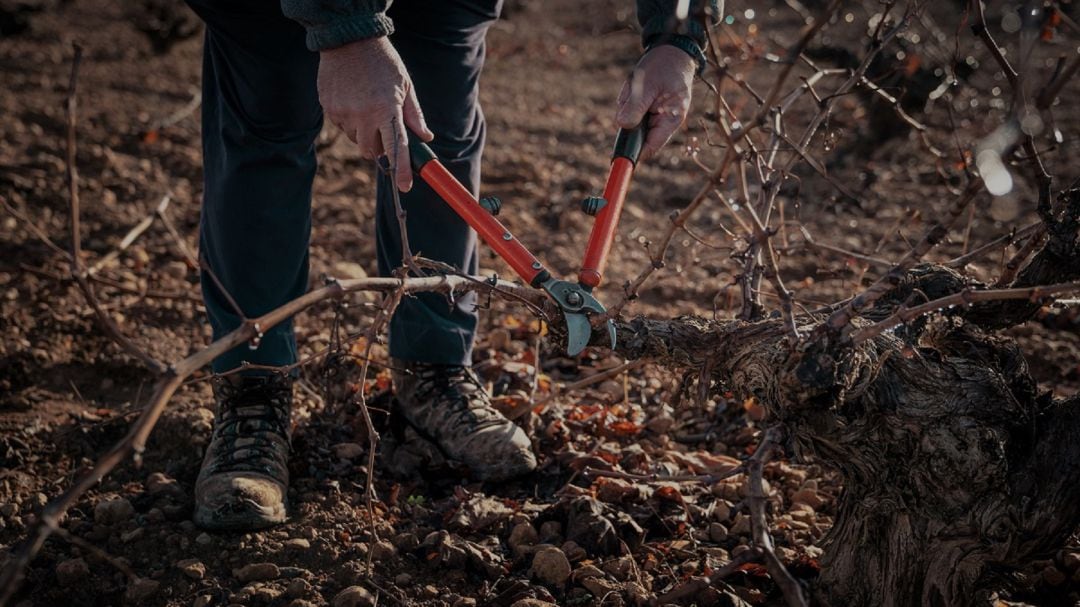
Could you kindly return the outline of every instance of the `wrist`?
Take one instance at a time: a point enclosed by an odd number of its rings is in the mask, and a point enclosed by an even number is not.
[[[704,70],[706,63],[706,58],[703,50],[698,42],[693,38],[689,36],[678,34],[658,34],[651,37],[645,42],[646,53],[660,46],[671,46],[677,48],[685,53],[695,62],[696,68],[695,75],[700,75]]]

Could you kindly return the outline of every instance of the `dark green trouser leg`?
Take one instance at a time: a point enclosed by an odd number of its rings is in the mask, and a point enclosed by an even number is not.
[[[479,189],[481,156],[485,137],[485,121],[478,102],[478,84],[485,53],[484,37],[490,24],[498,17],[502,0],[466,0],[431,2],[416,0],[397,0],[389,10],[397,31],[390,37],[411,74],[426,120],[436,137],[431,147],[451,172],[476,195]],[[475,294],[463,295],[452,302],[442,295],[427,293],[403,300],[390,324],[390,354],[397,359],[440,364],[469,364],[477,320]],[[469,274],[478,271],[476,234],[423,182],[416,178],[414,189],[400,198],[407,215],[408,238],[414,253],[448,263]],[[401,265],[400,233],[394,210],[389,178],[382,175],[378,183],[377,230],[379,272],[385,276]]]
[[[205,186],[201,220],[200,253],[245,316],[253,319],[307,291],[311,188],[316,169],[314,143],[323,123],[315,85],[319,57],[305,49],[303,28],[282,16],[276,2],[204,1],[190,2],[207,24],[204,53],[202,119]],[[291,320],[266,331],[257,350],[242,345],[214,361],[215,372],[234,368],[244,361],[261,365],[285,365],[297,360]],[[206,271],[202,277],[203,294],[215,338],[236,328],[242,319]]]
[[[204,58],[203,132],[205,183],[200,242],[201,254],[246,317],[256,317],[304,293],[308,287],[311,187],[316,168],[314,143],[323,122],[315,85],[319,56],[305,49],[303,28],[284,17],[274,0],[188,0],[207,24]],[[391,13],[398,29],[392,39],[410,71],[430,127],[437,136],[433,148],[463,182],[477,189],[485,126],[477,101],[477,83],[484,56],[484,33],[499,10],[499,0],[426,2],[399,0]],[[468,363],[476,320],[472,298],[450,302],[438,295],[422,295],[405,301],[391,321],[391,355],[402,359],[440,363]],[[474,273],[477,267],[475,234],[420,182],[402,201],[408,212],[409,239],[416,252]],[[220,373],[246,362],[261,365],[284,366],[297,360],[291,322],[267,330],[257,350],[241,346],[216,359],[214,369]],[[376,227],[379,270],[385,276],[400,264],[400,240],[391,197],[384,178],[379,181]],[[203,273],[203,294],[216,338],[236,328],[242,320],[208,274]]]

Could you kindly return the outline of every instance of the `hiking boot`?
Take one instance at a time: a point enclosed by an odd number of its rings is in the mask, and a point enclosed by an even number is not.
[[[213,431],[196,484],[194,522],[205,529],[232,531],[259,529],[284,522],[286,518],[286,495],[288,480],[289,431],[292,396],[292,377],[280,375],[250,376],[233,375],[215,379],[214,388],[217,409]]]
[[[393,382],[400,412],[413,427],[437,444],[447,456],[465,464],[477,479],[487,481],[500,481],[525,474],[535,469],[536,463],[529,438],[521,428],[506,418],[492,406],[488,395],[471,368],[458,365],[441,365],[396,361]]]

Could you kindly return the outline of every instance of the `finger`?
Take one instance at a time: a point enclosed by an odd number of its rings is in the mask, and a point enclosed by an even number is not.
[[[684,121],[685,112],[669,110],[650,115],[649,130],[642,148],[641,158],[646,159],[651,158],[665,146]]]
[[[616,121],[621,128],[633,128],[641,121],[651,105],[652,105],[656,95],[655,91],[651,91],[640,72],[635,72],[628,81],[626,85],[629,90],[618,106]],[[623,98],[622,93],[619,98]]]
[[[340,129],[351,142],[357,143],[356,132],[353,128],[348,128],[348,122],[341,117],[336,115],[328,115],[327,118],[336,128]]]
[[[423,113],[416,96],[414,87],[410,85],[408,90],[403,109],[404,117],[404,123],[425,142],[429,142],[434,139],[434,135],[427,126]]]
[[[382,146],[378,131],[372,131],[370,127],[362,126],[354,129],[354,140],[360,153],[361,157],[367,160],[376,160],[382,153]]]
[[[394,180],[399,190],[403,192],[409,191],[412,186],[412,173],[409,160],[407,141],[402,115],[399,110],[391,123],[380,129],[381,140],[383,148],[394,172]]]

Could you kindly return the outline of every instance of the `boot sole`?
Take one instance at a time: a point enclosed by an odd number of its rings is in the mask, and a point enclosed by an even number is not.
[[[263,529],[283,523],[287,520],[287,508],[284,504],[269,508],[262,507],[255,504],[248,504],[249,510],[245,511],[225,513],[201,506],[196,506],[193,516],[193,520],[198,527],[208,530],[217,531],[247,531]]]

